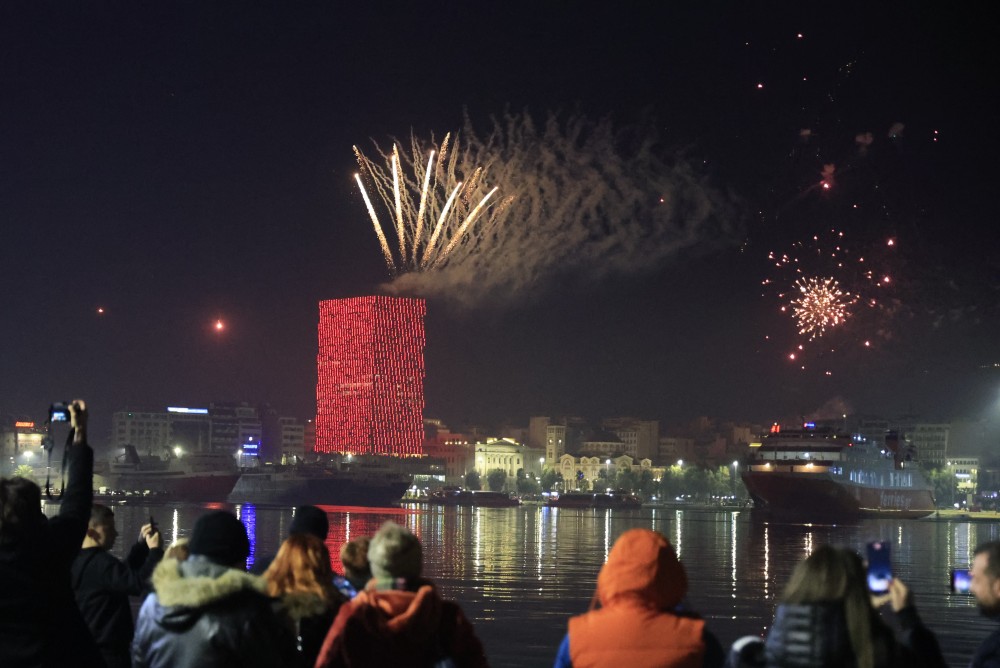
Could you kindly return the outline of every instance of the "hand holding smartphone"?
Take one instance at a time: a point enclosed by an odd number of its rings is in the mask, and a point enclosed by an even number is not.
[[[869,591],[874,594],[887,594],[893,576],[890,555],[890,544],[882,541],[868,543],[866,547],[867,565],[867,580]]]

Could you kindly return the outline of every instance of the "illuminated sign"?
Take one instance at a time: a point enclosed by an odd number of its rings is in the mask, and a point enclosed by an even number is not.
[[[815,422],[805,422],[803,426],[806,429],[815,429],[816,425]]]
[[[190,414],[201,414],[208,415],[208,409],[200,408],[172,407],[167,407],[167,411],[171,413]]]
[[[31,421],[16,421],[14,426],[17,428],[33,428],[35,425],[35,423]]]

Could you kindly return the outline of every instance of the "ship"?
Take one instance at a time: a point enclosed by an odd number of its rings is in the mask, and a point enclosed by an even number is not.
[[[741,477],[756,508],[773,515],[805,520],[838,520],[871,517],[920,518],[935,512],[933,489],[916,465],[913,449],[902,445],[897,434],[889,432],[881,442],[827,428],[818,428],[811,421],[800,428],[786,429],[775,424],[769,433],[750,445],[751,453],[741,467]]]
[[[428,496],[426,503],[433,505],[458,506],[503,507],[512,507],[521,505],[520,500],[502,492],[486,491],[476,491],[456,489],[441,489],[433,492]]]
[[[623,492],[605,492],[601,493],[581,492],[568,492],[548,497],[547,506],[562,508],[633,509],[641,507],[641,499],[635,495]]]
[[[271,505],[326,505],[384,507],[397,504],[411,484],[412,476],[385,461],[386,457],[354,457],[350,463],[338,466],[315,464],[269,465],[244,470],[229,495],[229,502]]]
[[[133,445],[124,445],[122,454],[95,470],[94,484],[103,495],[122,494],[138,495],[170,501],[183,501],[218,502],[225,501],[241,475],[232,456],[224,453],[195,452],[169,458],[151,457],[141,458]]]

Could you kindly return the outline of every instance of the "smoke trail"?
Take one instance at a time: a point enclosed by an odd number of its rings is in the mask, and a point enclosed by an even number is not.
[[[682,250],[735,237],[737,224],[732,199],[712,187],[680,154],[666,159],[659,155],[657,134],[647,125],[616,130],[608,119],[594,123],[578,113],[563,120],[551,113],[540,130],[528,114],[507,114],[494,120],[490,134],[481,137],[467,118],[461,142],[453,142],[447,173],[471,175],[477,191],[499,186],[503,201],[463,234],[452,236],[453,250],[428,271],[404,273],[383,287],[387,292],[441,298],[456,305],[471,307],[488,299],[491,307],[534,298],[545,291],[546,279],[569,272],[583,280],[598,282],[612,276],[633,274],[651,270]],[[415,170],[418,164],[405,154],[401,157]]]

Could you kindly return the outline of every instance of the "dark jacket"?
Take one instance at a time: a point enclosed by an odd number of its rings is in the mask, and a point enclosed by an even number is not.
[[[130,646],[134,629],[129,596],[138,596],[144,593],[153,570],[163,557],[163,550],[159,548],[150,550],[143,539],[134,544],[124,563],[102,548],[94,547],[80,550],[71,568],[71,578],[77,604],[109,667],[114,668],[130,666]]]
[[[5,536],[0,547],[0,666],[7,668],[18,666],[65,666],[101,665],[102,659],[74,600],[70,582],[70,568],[85,536],[92,505],[93,452],[87,444],[69,446],[67,456],[68,478],[58,515],[48,519],[39,511],[16,536]]]
[[[132,645],[132,660],[135,667],[179,668],[192,667],[242,666],[246,667],[299,665],[291,632],[274,611],[274,602],[265,594],[266,586],[262,579],[239,570],[218,565],[200,556],[193,555],[183,562],[166,558],[153,572],[154,592],[147,597],[141,608]]]
[[[766,666],[807,666],[819,668],[827,666],[853,666],[855,661],[842,605],[838,602],[813,604],[779,604],[774,622],[765,642]],[[899,639],[876,615],[872,614],[872,636],[876,668],[894,667],[907,668],[918,666],[933,668],[946,665],[935,637],[922,623],[913,606],[900,610],[897,616],[903,632]]]
[[[1000,628],[988,636],[980,645],[977,649],[970,664],[970,668],[1000,668]]]
[[[331,627],[336,616],[345,599],[338,598],[332,605],[316,594],[303,592],[293,592],[281,596],[281,611],[287,617],[296,639],[296,648],[306,666],[313,666],[318,656],[326,636]]]

